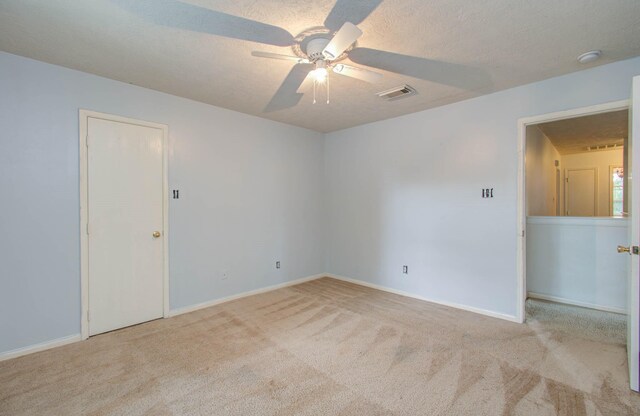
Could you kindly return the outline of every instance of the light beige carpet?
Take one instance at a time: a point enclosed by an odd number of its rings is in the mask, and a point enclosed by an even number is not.
[[[91,338],[90,340],[0,363],[0,415],[430,415],[640,415],[640,396],[628,389],[625,346],[614,338],[599,340],[570,333],[539,320],[519,325],[326,278],[247,298],[165,320],[160,320]]]
[[[609,343],[626,344],[626,327],[627,315],[608,312],[530,298],[526,302],[526,320],[530,326],[548,331],[560,332],[565,336],[571,335],[582,338]]]

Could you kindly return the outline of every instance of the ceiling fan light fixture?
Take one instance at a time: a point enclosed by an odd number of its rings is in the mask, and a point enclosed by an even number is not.
[[[322,83],[324,83],[328,75],[328,73],[326,65],[326,61],[322,60],[320,60],[316,62],[316,67],[312,72],[312,74],[317,82]]]
[[[316,81],[320,83],[322,83],[326,80],[327,76],[327,72],[326,68],[318,68],[313,71],[313,75]]]

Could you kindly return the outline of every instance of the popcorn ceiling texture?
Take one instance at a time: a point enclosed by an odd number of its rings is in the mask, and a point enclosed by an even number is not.
[[[548,138],[561,155],[567,154],[584,152],[587,146],[608,145],[613,145],[624,146],[624,139],[628,138],[629,128],[628,110],[617,111],[544,123],[537,125],[540,129]]]
[[[359,26],[364,32],[352,57],[355,65],[374,62],[385,76],[377,86],[337,75],[331,75],[331,104],[312,104],[311,83],[307,80],[298,91],[305,94],[295,107],[269,112],[264,111],[292,67],[292,62],[252,57],[251,50],[291,54],[290,39],[302,31],[326,23],[333,28],[341,19],[360,20],[362,8],[376,2],[345,0],[325,0],[228,0],[144,0],[55,0],[3,0],[0,4],[0,50],[138,85],[226,108],[324,132],[332,131],[413,112],[635,56],[640,55],[640,4],[637,0],[599,1],[570,0],[559,2],[555,0],[518,1],[510,0],[384,0]],[[416,88],[419,95],[392,103],[382,101],[373,94],[406,83]],[[603,58],[590,65],[577,64],[576,56],[594,48],[603,49]],[[243,26],[240,17],[266,24],[253,26],[238,39],[219,36]],[[402,71],[408,75],[398,75],[383,69]],[[371,49],[393,52],[380,54],[371,53]],[[263,38],[271,44],[256,43]]]
[[[169,319],[159,320],[90,338],[82,342],[0,363],[0,415],[16,415],[381,415],[631,415],[640,413],[640,395],[629,391],[624,336],[619,319],[571,310],[563,312],[540,302],[532,304],[528,324],[521,325],[326,278],[227,303]],[[579,323],[586,318],[592,320],[590,326]]]

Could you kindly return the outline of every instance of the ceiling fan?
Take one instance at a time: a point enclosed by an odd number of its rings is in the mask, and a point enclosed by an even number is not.
[[[252,51],[253,56],[266,58],[295,61],[297,65],[307,65],[306,71],[314,77],[314,103],[316,102],[315,95],[316,84],[326,84],[327,90],[327,103],[329,102],[328,95],[328,71],[331,70],[335,73],[374,84],[382,78],[382,74],[362,68],[356,67],[339,62],[347,56],[346,52],[351,48],[363,33],[356,25],[350,22],[345,22],[342,26],[332,37],[324,30],[320,29],[310,30],[299,35],[300,41],[293,49],[297,56],[286,55],[259,51]]]
[[[462,65],[356,46],[356,42],[363,32],[356,26],[362,23],[384,0],[337,0],[321,27],[311,28],[295,37],[285,29],[276,26],[198,6],[180,0],[110,0],[111,2],[156,24],[185,30],[282,47],[290,47],[296,56],[256,51],[251,54],[256,57],[291,60],[296,63],[263,111],[268,112],[289,108],[298,104],[303,96],[298,90],[311,71],[315,79],[325,79],[329,71],[371,83],[375,83],[382,78],[382,74],[363,68],[345,64],[342,59],[348,58],[353,63],[468,90],[485,87],[492,82],[484,71]]]

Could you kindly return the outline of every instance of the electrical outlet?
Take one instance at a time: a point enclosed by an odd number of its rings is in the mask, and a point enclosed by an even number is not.
[[[276,269],[280,269],[281,267],[281,263],[280,261],[276,261]]]
[[[408,274],[408,267],[407,265],[403,265],[403,274]]]

